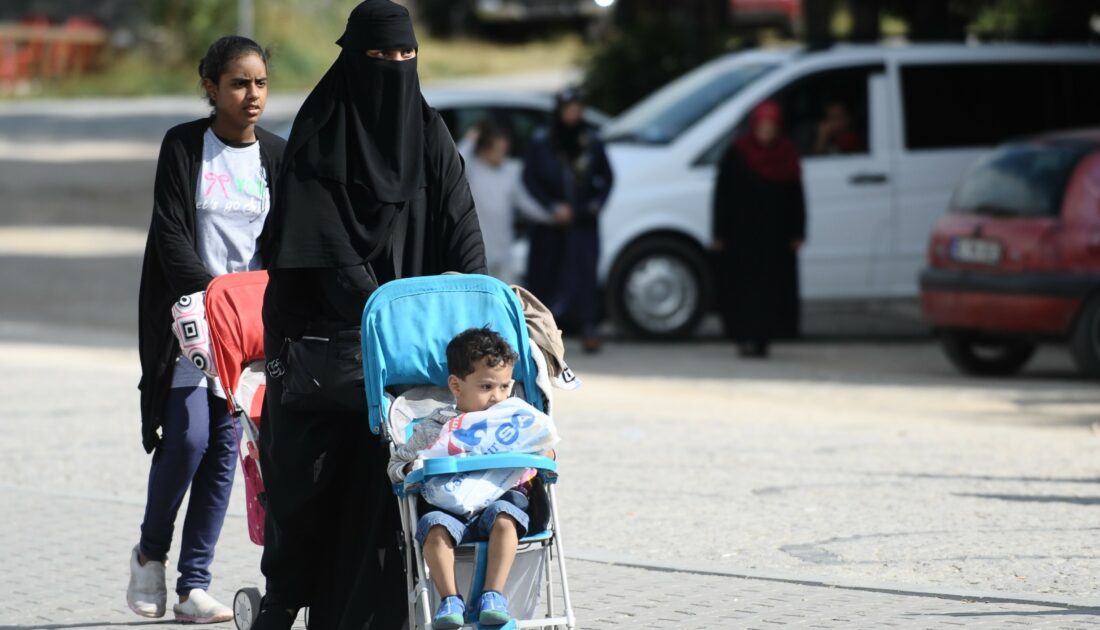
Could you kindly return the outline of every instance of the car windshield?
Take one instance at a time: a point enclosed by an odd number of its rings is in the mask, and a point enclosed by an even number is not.
[[[1081,145],[1050,145],[1017,144],[1004,147],[978,161],[965,176],[953,198],[952,211],[957,213],[999,216],[1055,216],[1059,214],[1064,188],[1075,165],[1088,148]]]
[[[740,65],[731,68],[725,62],[706,65],[665,86],[612,121],[604,130],[606,140],[612,142],[632,142],[650,144],[669,144],[689,127],[750,84],[775,68],[776,64],[759,63]]]

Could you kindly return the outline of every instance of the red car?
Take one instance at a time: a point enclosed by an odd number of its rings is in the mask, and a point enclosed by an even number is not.
[[[939,335],[946,355],[964,373],[1001,376],[1019,371],[1031,357],[1039,341],[1052,339],[1068,341],[1078,370],[1089,376],[1100,376],[1100,129],[1047,135],[1003,145],[971,167],[954,193],[949,214],[937,222],[929,242],[929,266],[920,275],[923,314]]]

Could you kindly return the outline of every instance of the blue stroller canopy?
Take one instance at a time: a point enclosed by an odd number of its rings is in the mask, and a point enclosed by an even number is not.
[[[501,335],[519,355],[513,371],[513,379],[523,387],[526,400],[537,409],[546,409],[542,395],[536,384],[537,374],[521,304],[510,287],[490,276],[452,274],[401,279],[386,283],[374,292],[365,306],[362,321],[362,348],[365,385],[371,431],[378,433],[388,414],[387,387],[431,384],[446,387],[448,375],[446,348],[452,337],[467,329],[487,326]]]

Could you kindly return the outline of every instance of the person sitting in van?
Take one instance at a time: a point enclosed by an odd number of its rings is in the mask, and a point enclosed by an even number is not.
[[[818,123],[817,132],[813,153],[817,155],[860,153],[865,151],[865,142],[863,136],[852,127],[852,117],[848,108],[843,102],[834,100],[827,103],[824,109],[823,119]]]

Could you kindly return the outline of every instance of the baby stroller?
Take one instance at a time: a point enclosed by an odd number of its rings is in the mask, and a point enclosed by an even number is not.
[[[258,434],[266,387],[264,364],[262,305],[268,277],[264,271],[224,274],[212,280],[207,289],[205,300],[206,318],[210,333],[212,350],[220,384],[225,392],[230,413],[239,419],[241,428],[239,455],[245,483],[247,522],[251,541],[260,546],[264,541],[264,487],[259,465]],[[234,619],[238,630],[248,630],[259,610],[261,593],[255,586],[238,590],[233,603]]]
[[[549,386],[539,387],[540,366],[545,375],[545,362],[539,350],[530,342],[521,304],[509,286],[493,278],[479,275],[444,275],[396,280],[377,289],[366,304],[362,320],[362,345],[370,427],[391,443],[391,450],[409,438],[417,420],[453,401],[447,385],[446,346],[455,335],[468,328],[488,326],[503,336],[519,355],[512,375],[516,383],[514,395],[549,413]],[[434,476],[497,468],[532,468],[539,471],[532,499],[530,532],[521,540],[505,591],[514,620],[508,625],[520,628],[575,628],[575,619],[569,594],[554,487],[557,477],[556,461],[527,454],[504,453],[428,459],[393,488],[400,506],[405,554],[410,627],[431,630],[432,612],[440,601],[430,582],[427,566],[414,535],[418,519],[417,496],[423,480]],[[480,542],[456,547],[456,581],[467,602],[476,602],[483,586],[488,543]],[[556,615],[553,567],[555,558],[564,611]],[[545,614],[536,614],[545,587]],[[466,627],[476,627],[470,620],[477,611],[469,610]],[[540,505],[545,513],[535,515]]]

